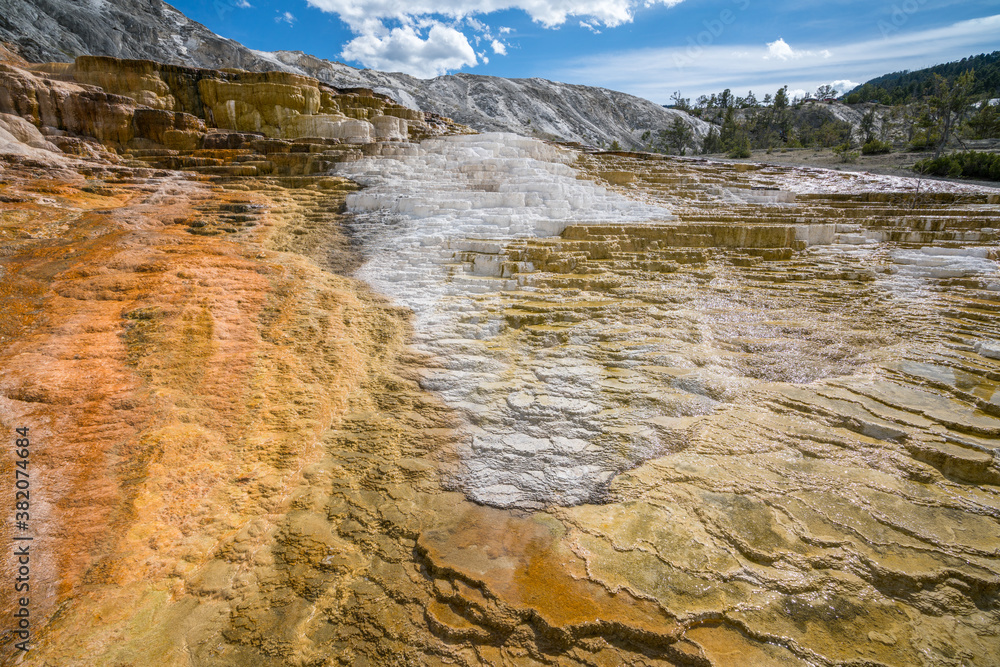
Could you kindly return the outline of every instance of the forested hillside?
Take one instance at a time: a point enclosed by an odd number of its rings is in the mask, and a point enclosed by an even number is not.
[[[1000,50],[989,54],[982,54],[919,70],[895,72],[872,79],[846,94],[843,100],[850,104],[866,102],[877,102],[890,105],[905,104],[920,100],[932,93],[935,84],[934,75],[939,75],[949,80],[953,80],[965,71],[975,70],[975,82],[971,95],[984,95],[991,98],[1000,97]]]

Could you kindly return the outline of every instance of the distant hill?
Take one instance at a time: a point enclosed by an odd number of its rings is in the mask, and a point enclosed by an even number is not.
[[[1000,51],[977,55],[919,70],[895,72],[872,79],[849,92],[842,99],[849,104],[877,101],[883,104],[900,104],[912,102],[921,99],[931,92],[934,80],[934,74],[938,74],[950,80],[970,69],[975,70],[975,85],[973,91],[975,95],[985,94],[992,98],[1000,97]]]

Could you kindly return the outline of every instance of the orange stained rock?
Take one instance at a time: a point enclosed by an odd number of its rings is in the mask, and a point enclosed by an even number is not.
[[[436,571],[446,572],[483,590],[487,595],[526,619],[538,618],[546,629],[582,637],[592,632],[614,630],[647,641],[658,639],[663,643],[673,643],[680,630],[680,626],[655,603],[636,598],[625,591],[613,592],[588,579],[583,563],[562,539],[565,528],[546,514],[521,517],[504,510],[469,504],[462,513],[456,515],[453,523],[437,525],[421,534],[418,544]]]
[[[363,378],[364,328],[349,329],[350,312],[364,309],[336,276],[321,273],[299,258],[264,252],[271,231],[266,224],[255,230],[248,244],[191,234],[180,224],[205,200],[223,204],[230,198],[261,201],[242,192],[220,192],[173,177],[145,183],[115,186],[103,197],[80,189],[81,183],[19,182],[15,173],[0,209],[0,231],[11,249],[0,261],[4,323],[0,333],[0,423],[6,436],[22,425],[30,428],[32,498],[30,532],[39,538],[31,573],[36,630],[57,607],[89,586],[161,582],[200,565],[223,538],[248,520],[279,506],[301,467],[316,455],[315,441],[346,404],[346,397]],[[316,365],[301,355],[312,348],[324,353],[331,366]],[[9,617],[15,602],[7,590],[0,597],[0,613]],[[0,474],[13,477],[13,458],[0,456]],[[3,485],[0,495],[4,508],[13,506],[12,485]],[[14,563],[5,557],[3,576],[10,578]],[[10,540],[11,526],[4,522],[0,539]]]
[[[44,549],[36,542],[37,559],[32,570],[40,618],[82,581],[86,569],[110,550],[128,510],[119,482],[131,475],[128,466],[137,428],[150,419],[148,408],[132,409],[129,421],[117,419],[116,407],[138,389],[139,382],[122,364],[121,343],[115,334],[120,300],[66,298],[59,295],[60,288],[74,281],[80,265],[101,266],[112,252],[118,236],[106,219],[96,215],[72,231],[68,239],[46,240],[30,244],[26,252],[7,257],[4,267],[19,278],[3,296],[8,312],[19,315],[0,359],[3,369],[1,417],[6,434],[21,426],[29,427],[32,444],[29,472],[34,493],[30,524],[34,535],[46,537]],[[71,242],[91,235],[85,250],[69,260]],[[120,292],[121,301],[134,298],[134,289]],[[12,459],[4,457],[2,465],[11,474]]]

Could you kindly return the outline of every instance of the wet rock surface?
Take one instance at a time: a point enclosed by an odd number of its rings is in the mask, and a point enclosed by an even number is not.
[[[23,126],[8,129],[0,179],[0,365],[0,419],[5,430],[31,425],[37,545],[34,649],[19,657],[4,643],[3,663],[35,665],[480,665],[992,665],[999,655],[1000,515],[997,227],[996,191],[899,179],[622,154],[585,154],[509,135],[378,141],[320,169],[289,155],[319,155],[335,144],[208,130],[200,148],[136,148],[108,139],[88,154],[59,154]],[[4,591],[0,611],[9,617],[14,600]],[[9,477],[14,462],[6,452],[0,470]],[[10,487],[0,487],[0,503],[10,507]]]
[[[652,600],[685,630],[675,635],[661,623],[660,640],[680,651],[679,636],[698,645],[697,658],[720,664],[836,663],[855,660],[886,664],[989,664],[998,651],[994,630],[997,584],[997,433],[995,338],[997,292],[996,193],[946,185],[921,194],[906,180],[624,156],[584,156],[576,166],[634,201],[630,204],[601,189],[592,189],[568,215],[553,211],[546,198],[575,201],[549,169],[534,165],[533,200],[512,212],[483,192],[514,196],[525,160],[561,161],[528,148],[505,160],[493,137],[469,138],[423,145],[457,165],[466,195],[454,195],[455,180],[412,194],[434,158],[413,154],[373,176],[360,162],[342,168],[372,187],[347,200],[372,256],[359,275],[415,310],[414,344],[434,360],[420,381],[458,411],[458,460],[447,481],[479,504],[525,509],[558,519],[562,545],[586,563],[586,579],[641,600]],[[451,561],[488,578],[501,562],[479,560],[496,540],[455,530]],[[493,584],[494,594],[542,609],[530,593]],[[453,148],[459,143],[485,152],[478,159]],[[454,200],[472,203],[458,214],[448,209]],[[658,659],[681,662],[687,659],[663,653]]]

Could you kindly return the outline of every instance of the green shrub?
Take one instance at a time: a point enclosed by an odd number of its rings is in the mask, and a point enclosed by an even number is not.
[[[910,142],[909,149],[912,151],[921,151],[933,149],[938,143],[940,136],[934,128],[918,128],[914,133],[913,137]]]
[[[1000,105],[991,105],[985,102],[980,105],[979,111],[972,117],[968,120],[964,129],[964,133],[972,138],[977,139],[997,138],[1000,137]]]
[[[713,153],[717,153],[722,151],[722,144],[719,132],[715,127],[712,127],[703,141],[702,148],[702,153],[706,154]]]
[[[820,146],[830,148],[851,140],[852,126],[845,121],[826,120],[818,128],[802,128],[800,137],[801,143],[807,146]]]
[[[728,154],[728,157],[733,158],[747,158],[751,157],[751,148],[749,138],[745,133],[741,133],[734,139],[733,144]]]
[[[837,154],[840,158],[840,161],[844,163],[852,163],[857,161],[859,155],[857,151],[852,151],[849,141],[833,148],[833,152]]]
[[[862,146],[861,153],[864,155],[874,155],[887,154],[892,152],[892,148],[891,144],[885,141],[881,141],[876,139],[871,139]]]
[[[938,159],[928,158],[917,162],[914,166],[915,171],[925,174],[958,178],[971,178],[1000,181],[1000,154],[971,151],[967,151],[939,157]]]

